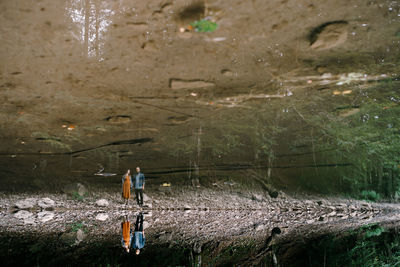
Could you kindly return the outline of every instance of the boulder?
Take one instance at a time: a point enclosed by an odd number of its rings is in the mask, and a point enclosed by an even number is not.
[[[143,223],[143,229],[147,229],[150,225],[149,222],[145,221]]]
[[[28,209],[33,208],[36,204],[36,199],[32,198],[28,198],[24,200],[21,200],[15,203],[15,206],[19,209]]]
[[[64,187],[62,191],[67,194],[73,195],[77,193],[78,195],[83,196],[88,193],[88,191],[87,189],[83,184],[79,183],[72,183],[74,184],[69,184]]]
[[[32,217],[33,217],[33,213],[25,210],[21,210],[17,212],[14,214],[14,218],[15,216],[16,218],[24,220],[29,218]]]
[[[107,220],[109,216],[105,213],[100,213],[96,215],[96,220],[102,221],[106,221]]]
[[[38,206],[44,209],[53,207],[55,206],[55,202],[52,199],[48,198],[43,198],[38,201]]]
[[[96,201],[96,205],[100,207],[106,207],[110,204],[109,203],[106,199],[100,199]]]
[[[78,231],[76,233],[76,242],[74,243],[78,244],[83,241],[86,237],[86,235],[82,229],[78,229]]]
[[[316,28],[311,35],[311,48],[318,50],[330,49],[343,43],[347,40],[348,32],[348,23],[343,21],[339,21],[337,22],[329,22],[322,25]]]
[[[55,215],[54,212],[47,211],[43,211],[38,213],[38,217],[39,221],[44,222],[45,222],[49,221],[53,219]]]

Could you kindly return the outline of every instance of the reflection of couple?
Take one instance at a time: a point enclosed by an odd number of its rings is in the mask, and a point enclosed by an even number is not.
[[[130,170],[129,168],[124,176],[123,175],[122,182],[122,196],[125,201],[125,204],[128,204],[130,197],[131,190],[134,184],[135,193],[135,197],[139,206],[143,206],[143,192],[145,184],[145,178],[144,174],[140,172],[140,167],[137,167],[136,170],[137,173],[134,176],[134,183],[132,182],[132,178],[130,174]]]
[[[124,249],[129,253],[131,246],[135,251],[136,255],[139,255],[141,249],[144,247],[145,243],[145,236],[143,228],[143,214],[139,213],[137,216],[134,230],[134,234],[132,234],[132,230],[129,222],[127,216],[126,216],[121,224],[121,231],[122,235],[121,244]]]

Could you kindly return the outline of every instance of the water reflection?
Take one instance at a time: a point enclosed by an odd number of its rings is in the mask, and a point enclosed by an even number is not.
[[[149,196],[149,203],[154,203],[154,207],[146,207],[142,210],[135,207],[131,209],[122,204],[117,193],[107,204],[91,199],[80,201],[53,195],[48,198],[33,196],[25,199],[13,197],[3,199],[0,226],[0,244],[3,236],[11,236],[20,247],[26,246],[26,241],[33,237],[40,240],[46,238],[46,242],[32,240],[34,246],[28,256],[35,260],[36,254],[45,252],[48,244],[58,244],[56,252],[58,258],[67,250],[75,256],[86,255],[99,264],[121,265],[121,261],[129,261],[130,266],[133,262],[143,265],[197,266],[213,262],[213,258],[217,258],[220,264],[240,261],[246,266],[268,258],[269,266],[280,264],[284,266],[288,259],[295,259],[295,254],[284,254],[289,250],[304,254],[304,243],[317,236],[373,226],[370,234],[381,234],[382,229],[390,229],[398,224],[398,206],[351,201],[342,203],[331,201],[297,200],[287,196],[276,199],[251,198],[220,193],[210,208],[196,208],[195,197],[191,198],[190,206],[179,207],[174,201],[179,198],[162,197],[158,194]],[[220,208],[221,198],[232,204],[230,208]],[[51,258],[42,258],[39,265],[49,265]],[[197,200],[207,203],[207,195],[203,196]],[[0,248],[4,250],[8,246],[4,243]],[[16,207],[6,211],[6,207]],[[149,237],[146,241],[145,230]],[[241,203],[240,207],[234,203]],[[378,223],[382,228],[377,228]],[[146,252],[142,253],[145,246]]]
[[[109,27],[112,23],[112,17],[116,14],[112,7],[113,3],[108,1],[94,0],[68,0],[65,7],[67,17],[72,21],[75,26],[72,32],[73,36],[82,43],[82,54],[89,57],[97,57],[100,61],[105,41],[105,36]]]
[[[128,215],[125,215],[121,224],[121,236],[122,234],[121,243],[122,247],[126,250],[127,253],[129,253],[133,237],[130,223],[128,219]]]
[[[138,255],[140,254],[140,250],[143,249],[143,248],[145,244],[145,237],[143,225],[143,214],[141,211],[137,216],[135,225],[134,234],[133,249],[135,250],[135,254]]]
[[[128,254],[132,248],[135,254],[139,255],[145,244],[146,238],[145,238],[143,222],[144,222],[144,217],[143,212],[139,212],[136,216],[136,221],[134,225],[132,234],[132,227],[128,217],[128,214],[124,215],[121,224],[121,245]]]

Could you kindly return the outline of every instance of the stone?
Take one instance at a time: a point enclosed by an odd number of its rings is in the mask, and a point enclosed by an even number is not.
[[[105,119],[109,122],[112,123],[127,123],[131,121],[131,117],[126,115],[119,115],[115,116],[111,116]]]
[[[147,229],[150,225],[149,222],[145,221],[143,223],[143,229]]]
[[[86,235],[83,230],[79,229],[78,229],[76,233],[76,242],[74,243],[78,244],[83,241],[86,237]]]
[[[223,69],[221,72],[221,74],[227,77],[233,77],[234,75],[234,73],[228,69]]]
[[[28,199],[17,201],[19,202],[16,202],[15,206],[19,209],[28,209],[33,208],[36,204],[36,199],[32,198],[26,198]]]
[[[34,216],[24,219],[24,224],[35,224],[36,222]]]
[[[361,110],[358,108],[351,108],[346,110],[345,110],[339,113],[339,116],[342,117],[348,117],[358,113]]]
[[[100,213],[96,215],[96,220],[102,221],[106,221],[107,220],[109,216],[105,213]]]
[[[62,191],[67,194],[73,195],[77,193],[78,195],[83,196],[88,193],[88,191],[87,189],[83,184],[79,183],[72,183],[74,184],[69,184],[64,187]]]
[[[39,221],[44,222],[45,222],[49,221],[53,219],[55,215],[54,212],[47,211],[43,211],[38,213],[38,217]]]
[[[202,80],[190,80],[174,79],[170,79],[170,88],[172,89],[176,89],[195,88],[199,88],[214,87],[215,85],[215,84],[211,82],[207,82]]]
[[[96,205],[100,207],[106,207],[110,204],[109,203],[106,199],[100,199],[96,201]]]
[[[33,213],[25,210],[21,210],[17,212],[14,214],[14,218],[15,216],[16,218],[24,220],[29,218],[32,217],[33,217]]]
[[[52,199],[48,198],[43,198],[38,201],[38,206],[44,209],[53,207],[55,206],[55,202]]]
[[[343,43],[347,40],[348,30],[347,31],[348,26],[347,22],[335,22],[331,23],[326,23],[316,28],[312,34],[311,41],[311,48],[316,50],[320,50],[329,49],[339,45]]]

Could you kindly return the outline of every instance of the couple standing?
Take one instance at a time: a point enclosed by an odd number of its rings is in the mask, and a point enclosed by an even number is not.
[[[122,180],[122,196],[125,201],[126,206],[127,205],[130,198],[131,188],[132,190],[133,184],[134,185],[135,195],[135,197],[139,206],[143,206],[143,192],[145,184],[145,178],[144,174],[140,172],[140,167],[136,167],[136,172],[138,172],[134,175],[134,184],[132,183],[132,178],[130,173],[130,169],[128,169],[126,173],[123,177]]]

